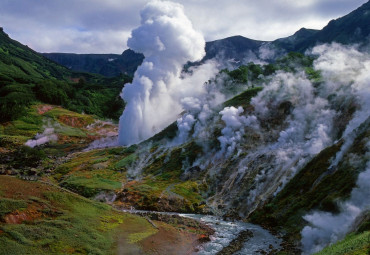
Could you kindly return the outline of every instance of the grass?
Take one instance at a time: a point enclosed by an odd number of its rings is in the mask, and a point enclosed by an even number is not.
[[[117,169],[126,168],[132,164],[132,163],[136,161],[138,157],[137,156],[136,154],[132,154],[130,155],[126,157],[125,157],[116,163],[115,166]]]
[[[102,178],[96,175],[89,178],[82,176],[70,175],[60,183],[62,186],[86,197],[92,197],[96,195],[102,191],[107,191],[120,189],[122,187],[122,183],[120,182]]]
[[[92,197],[102,191],[111,191],[119,189],[122,187],[122,182],[125,182],[126,174],[116,170],[116,165],[119,159],[115,153],[121,153],[123,149],[105,149],[103,150],[99,150],[80,153],[78,155],[67,162],[58,166],[53,176],[56,180],[60,180],[60,184],[64,187],[74,191],[86,197]]]
[[[42,214],[42,216],[32,221],[25,221],[20,224],[10,224],[0,223],[0,254],[115,254],[116,235],[120,232],[121,227],[131,229],[130,235],[127,239],[128,242],[136,242],[156,232],[151,225],[144,219],[137,216],[120,213],[113,210],[107,205],[82,198],[75,195],[60,191],[52,187],[43,184],[31,183],[8,177],[2,177],[0,181],[4,184],[0,186],[2,194],[12,188],[27,187],[33,187],[39,192],[31,196],[28,192],[35,192],[35,190],[27,190],[21,191],[22,195],[19,199],[16,194],[11,194],[10,197],[2,198],[0,203],[2,213],[7,213],[18,210],[24,209],[26,205],[34,204]],[[13,181],[8,185],[6,181]]]
[[[370,231],[368,231],[358,234],[349,234],[345,239],[334,244],[328,247],[317,253],[315,254],[318,255],[366,255],[370,253]]]
[[[26,201],[22,200],[17,200],[6,198],[0,198],[0,219],[7,214],[8,214],[16,210],[22,210],[26,208],[27,208],[28,205]]]
[[[172,191],[177,194],[180,195],[188,200],[192,203],[198,203],[203,200],[200,194],[198,186],[199,186],[197,182],[191,181],[187,181],[174,185]]]
[[[328,169],[331,163],[331,158],[334,157],[341,147],[342,143],[338,143],[325,149],[314,158],[302,169],[293,178],[276,197],[264,203],[263,207],[253,212],[249,218],[251,222],[272,228],[276,230],[282,230],[287,233],[286,238],[293,242],[300,239],[300,232],[306,224],[302,217],[311,211],[316,210],[338,213],[338,202],[346,200],[355,186],[359,172],[366,167],[366,158],[362,158],[354,168],[350,161],[356,155],[365,155],[366,151],[366,145],[370,132],[365,129],[355,140],[352,147],[346,153],[343,158],[334,171],[328,174]]]
[[[224,107],[231,106],[237,107],[239,106],[246,107],[250,104],[250,100],[255,96],[262,90],[262,87],[256,87],[247,90],[236,96],[227,101],[223,104]]]

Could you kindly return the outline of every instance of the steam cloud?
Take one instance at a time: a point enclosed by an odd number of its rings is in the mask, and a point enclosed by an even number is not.
[[[310,223],[310,226],[306,226],[302,231],[302,243],[304,251],[304,254],[311,254],[319,251],[329,244],[334,243],[345,236],[358,216],[364,211],[370,209],[370,190],[369,186],[370,180],[370,161],[368,161],[366,170],[358,175],[357,187],[352,190],[350,199],[341,205],[341,213],[334,215],[332,213],[324,212],[317,212],[304,216],[304,219]],[[370,149],[370,141],[366,144],[369,151]],[[366,157],[370,157],[370,153],[367,153]]]
[[[126,101],[126,106],[119,123],[119,144],[126,145],[136,143],[150,137],[164,128],[176,119],[182,110],[181,99],[191,96],[196,96],[205,92],[202,83],[214,75],[216,70],[212,63],[192,70],[192,75],[185,75],[180,78],[182,68],[187,62],[200,60],[205,54],[205,42],[201,34],[193,29],[191,22],[185,15],[182,5],[175,3],[155,0],[148,3],[141,12],[141,26],[134,30],[127,43],[130,48],[145,55],[144,62],[138,68],[134,76],[133,82],[124,86],[121,96]]]
[[[244,111],[242,107],[240,106],[236,108],[232,106],[230,107],[226,107],[219,113],[222,115],[221,119],[225,122],[226,126],[221,130],[222,136],[218,137],[221,147],[220,153],[222,156],[225,152],[227,157],[233,153],[241,139],[244,134],[244,126],[254,126],[257,130],[258,126],[257,120],[255,116],[248,116],[248,118],[244,116],[240,116]]]
[[[343,132],[344,143],[332,162],[330,168],[335,168],[342,159],[344,155],[352,145],[356,136],[355,130],[370,117],[370,58],[369,54],[361,53],[354,48],[342,46],[338,44],[324,45],[314,48],[313,53],[321,54],[315,63],[315,67],[321,70],[323,76],[327,81],[326,88],[336,92],[336,97],[332,100],[343,107],[340,108],[348,108],[352,105],[356,105],[356,111]],[[340,205],[341,211],[337,216],[326,212],[314,212],[303,217],[311,224],[302,230],[302,243],[305,254],[311,254],[321,250],[326,246],[339,240],[344,237],[357,217],[362,212],[370,208],[370,191],[369,187],[370,179],[370,161],[368,161],[365,171],[359,174],[357,182],[357,187],[352,190],[350,199]],[[370,141],[367,144],[368,152],[370,149]],[[369,152],[365,155],[365,158],[370,158]]]
[[[25,145],[32,148],[45,144],[51,141],[56,141],[58,140],[58,136],[54,133],[54,128],[50,127],[46,127],[43,132],[44,133],[38,134],[35,137],[35,139],[31,139],[26,142]]]
[[[272,195],[276,195],[295,174],[317,154],[343,136],[345,142],[340,153],[333,159],[333,163],[341,161],[341,156],[354,140],[351,134],[370,115],[369,56],[358,51],[354,48],[343,46],[335,43],[330,45],[323,45],[315,47],[311,53],[318,56],[314,63],[314,69],[320,72],[322,78],[319,84],[312,83],[307,77],[304,71],[293,73],[288,73],[281,71],[267,78],[262,91],[251,100],[252,110],[245,111],[240,107],[226,107],[218,113],[224,123],[219,138],[220,150],[216,152],[213,148],[205,152],[205,156],[199,159],[194,163],[208,170],[211,174],[221,168],[222,164],[227,163],[228,157],[233,156],[237,160],[236,171],[228,176],[224,183],[222,191],[214,196],[215,202],[218,197],[223,201],[238,194],[237,184],[244,178],[255,178],[254,189],[249,191],[245,207],[247,211],[252,211],[259,202]],[[219,125],[219,119],[215,115],[215,108],[209,107],[205,118],[201,119],[200,109],[203,102],[192,99],[186,102],[186,113],[178,120],[179,136],[181,141],[185,142],[190,133],[198,141],[215,131],[213,127]]]

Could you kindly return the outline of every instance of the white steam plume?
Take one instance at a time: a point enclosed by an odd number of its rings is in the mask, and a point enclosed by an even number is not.
[[[310,226],[305,226],[301,233],[303,249],[303,254],[311,254],[319,251],[328,245],[336,242],[345,236],[358,216],[364,211],[370,209],[370,162],[369,160],[365,171],[359,174],[357,181],[357,187],[352,190],[350,199],[341,205],[341,212],[336,215],[326,212],[317,212],[304,216],[304,219],[310,223]],[[370,141],[367,145],[368,150],[370,150]],[[366,157],[370,157],[369,151],[366,156]]]
[[[354,130],[367,120],[370,115],[370,56],[366,53],[361,53],[352,47],[347,47],[336,44],[319,46],[314,48],[313,53],[321,55],[315,62],[315,68],[321,70],[323,78],[326,80],[326,89],[336,92],[336,97],[332,100],[344,108],[348,108],[354,101],[356,105],[356,110],[348,124],[342,136],[344,140],[341,150],[337,153],[331,164],[330,169],[336,167],[353,143],[356,137]],[[370,159],[370,151],[365,156],[368,161],[366,170],[358,175],[357,187],[352,190],[350,199],[346,202],[340,205],[341,212],[337,215],[325,212],[315,212],[303,217],[311,224],[302,230],[302,242],[304,254],[311,254],[321,250],[326,246],[343,238],[350,229],[356,218],[362,212],[370,208]],[[370,141],[367,144],[368,151],[370,148]]]
[[[226,157],[231,156],[231,155],[237,147],[238,143],[242,140],[242,136],[244,135],[244,126],[252,126],[257,130],[259,126],[256,116],[250,116],[246,117],[240,114],[244,113],[244,109],[240,106],[236,108],[232,106],[230,107],[226,107],[219,113],[222,115],[221,119],[225,122],[226,126],[221,130],[222,136],[218,137],[221,147],[221,151],[220,149],[219,155],[226,155]]]
[[[225,199],[225,194],[231,198],[236,195],[229,191],[231,186],[235,186],[233,192],[238,193],[237,183],[244,178],[255,178],[254,189],[248,191],[246,210],[253,211],[260,201],[272,195],[276,195],[297,172],[318,153],[338,139],[342,131],[344,137],[349,137],[350,132],[361,124],[370,114],[370,82],[369,55],[360,53],[356,49],[335,44],[318,46],[312,52],[318,55],[318,59],[314,62],[314,69],[321,72],[322,78],[320,84],[313,84],[306,76],[304,72],[291,73],[277,72],[264,87],[262,91],[250,101],[253,108],[246,117],[256,116],[260,126],[259,130],[254,129],[242,130],[248,126],[244,124],[234,132],[229,132],[230,149],[237,148],[247,155],[238,162],[238,174],[230,175],[221,193],[220,199]],[[260,142],[249,139],[249,132],[253,137],[254,133],[261,138]],[[254,176],[257,169],[259,174]],[[348,109],[355,109],[354,113]]]
[[[54,133],[54,128],[50,127],[46,127],[43,132],[42,134],[37,134],[35,137],[35,139],[31,139],[26,142],[25,145],[32,148],[45,144],[51,141],[56,141],[58,140],[58,136]]]
[[[182,111],[180,100],[185,97],[202,93],[202,83],[199,84],[199,80],[194,81],[194,77],[205,78],[203,82],[210,78],[215,72],[214,66],[210,65],[193,71],[193,76],[181,80],[180,75],[183,67],[187,62],[200,60],[205,54],[205,41],[201,34],[193,29],[191,22],[185,15],[182,5],[175,3],[155,0],[148,3],[141,12],[141,24],[137,29],[133,30],[127,44],[133,50],[144,54],[145,58],[143,64],[138,67],[132,83],[125,86],[121,95],[127,104],[125,109],[120,119],[119,143],[125,145],[136,143],[148,138],[174,121]]]
[[[341,149],[337,154],[330,167],[335,167],[340,161],[343,155],[353,143],[355,137],[351,135],[353,130],[363,123],[370,114],[370,54],[359,52],[356,48],[343,46],[335,43],[331,45],[322,45],[314,48],[312,53],[320,56],[315,62],[314,67],[321,71],[323,78],[327,81],[326,85],[326,89],[330,89],[337,93],[336,97],[341,100],[343,105],[348,108],[350,107],[351,99],[357,104],[357,109],[347,126],[343,134],[345,141]]]

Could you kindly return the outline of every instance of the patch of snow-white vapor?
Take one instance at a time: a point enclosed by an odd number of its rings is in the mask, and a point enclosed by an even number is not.
[[[58,140],[58,136],[55,134],[54,129],[53,127],[45,127],[43,133],[39,134],[36,135],[34,139],[31,139],[26,142],[25,145],[32,148],[48,143],[52,141],[56,141]]]
[[[49,119],[44,119],[42,129],[43,127],[43,132],[41,133],[37,133],[33,139],[29,139],[25,144],[27,146],[33,148],[47,143],[56,141],[58,140],[58,136],[57,134],[62,130],[62,126],[57,122],[53,121]]]
[[[181,75],[182,67],[189,61],[199,61],[205,54],[205,42],[203,37],[198,31],[194,30],[190,21],[184,14],[183,6],[177,3],[155,0],[148,3],[141,12],[141,25],[133,30],[127,44],[133,50],[144,54],[145,58],[142,65],[137,68],[132,84],[126,84],[121,95],[127,104],[120,119],[119,136],[119,143],[125,145],[136,143],[150,137],[175,121],[182,110],[181,99],[191,96],[196,96],[204,92],[203,83],[213,77],[216,72],[215,64],[209,63],[192,69],[190,74]]]
[[[248,200],[248,204],[253,205],[257,199],[262,199],[261,194],[277,194],[295,174],[300,169],[311,159],[318,153],[333,142],[333,137],[331,136],[335,111],[331,110],[329,104],[325,97],[318,97],[312,83],[308,80],[303,72],[295,74],[280,72],[275,75],[272,79],[256,97],[252,99],[251,104],[255,107],[254,115],[256,115],[260,123],[268,122],[273,118],[277,118],[277,109],[283,104],[289,102],[290,106],[290,113],[286,113],[285,128],[282,129],[278,135],[277,141],[270,144],[261,149],[260,155],[266,155],[272,160],[267,169],[260,169],[263,176],[257,175],[255,189],[251,190]],[[243,165],[248,163],[243,161]]]
[[[198,93],[197,95],[186,97],[180,100],[182,107],[185,112],[181,117],[177,119],[178,134],[171,144],[172,145],[178,145],[184,143],[191,137],[195,137],[198,141],[206,140],[210,135],[207,129],[208,129],[211,124],[211,119],[215,116],[215,110],[213,109],[221,103],[225,101],[225,96],[219,92],[218,84],[216,82],[204,84],[202,93]]]
[[[370,160],[368,160],[365,171],[360,173],[357,180],[356,186],[351,193],[350,199],[340,205],[340,214],[334,214],[327,212],[316,211],[303,217],[311,225],[304,227],[301,233],[302,237],[303,254],[312,254],[319,251],[328,245],[336,242],[345,236],[358,216],[364,211],[370,209]],[[370,141],[367,145],[368,150],[370,150]],[[370,153],[368,152],[366,156],[368,158],[370,157]]]
[[[317,69],[321,71],[323,77],[326,82],[326,89],[332,92],[345,107],[349,107],[349,102],[355,102],[356,106],[356,110],[344,131],[342,136],[344,142],[341,148],[332,161],[330,169],[335,168],[343,158],[345,154],[352,145],[356,137],[356,129],[370,117],[370,55],[366,53],[360,52],[354,47],[348,47],[333,43],[335,44],[318,46],[313,49],[313,54],[319,54],[319,57],[314,64]],[[317,211],[303,217],[311,224],[302,230],[302,242],[304,254],[311,254],[321,250],[326,246],[343,238],[350,229],[356,218],[362,212],[369,209],[370,205],[370,160],[367,158],[368,162],[365,171],[359,174],[356,187],[352,190],[350,199],[340,205],[341,212],[336,215],[326,212]],[[368,151],[370,148],[370,141],[367,145]],[[368,152],[365,156],[369,159],[370,155]]]
[[[313,49],[312,53],[319,55],[318,59],[314,62],[314,67],[318,70],[320,70],[324,80],[326,81],[326,90],[336,93],[336,97],[344,101],[342,104],[347,104],[346,107],[349,107],[349,100],[352,99],[356,104],[356,110],[352,118],[344,130],[343,137],[345,141],[341,149],[337,154],[333,161],[331,166],[334,167],[338,164],[346,150],[352,145],[354,139],[351,135],[352,131],[358,127],[370,114],[370,55],[366,53],[360,52],[354,47],[343,46],[335,43],[331,45],[324,45],[318,46]]]
[[[225,122],[225,127],[221,130],[222,136],[218,137],[220,143],[221,149],[218,155],[226,155],[226,157],[230,156],[234,152],[237,147],[238,143],[242,140],[242,136],[244,135],[244,126],[253,126],[256,130],[259,125],[255,116],[250,116],[246,117],[240,114],[244,113],[244,109],[240,106],[236,108],[232,106],[230,107],[226,107],[220,112],[221,118]]]

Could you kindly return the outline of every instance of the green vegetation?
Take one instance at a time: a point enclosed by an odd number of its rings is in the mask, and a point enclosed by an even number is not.
[[[26,208],[27,208],[27,202],[23,200],[17,200],[5,198],[0,198],[0,219],[6,215],[16,210],[22,210]]]
[[[127,238],[127,242],[137,242],[157,232],[146,220],[140,217],[117,212],[113,210],[108,206],[104,204],[88,200],[69,193],[59,191],[55,188],[42,184],[36,185],[9,177],[1,177],[2,186],[0,188],[1,191],[24,186],[28,188],[32,186],[40,192],[32,196],[25,193],[33,191],[22,191],[24,199],[15,198],[16,194],[11,198],[1,198],[0,203],[0,218],[6,214],[13,213],[17,216],[17,212],[22,211],[25,216],[24,220],[19,219],[18,224],[7,224],[0,221],[0,254],[115,254],[115,247],[116,237],[120,232],[120,226],[133,229]]]
[[[62,106],[73,111],[97,115],[102,118],[111,118],[117,120],[121,114],[124,106],[123,100],[118,96],[125,82],[131,81],[131,77],[124,75],[113,78],[106,78],[102,76],[85,73],[77,73],[70,70],[51,61],[18,42],[11,39],[1,30],[0,33],[0,122],[14,120],[24,115],[31,104],[36,102],[40,102]]]
[[[370,250],[370,231],[368,231],[358,234],[352,233],[354,234],[349,234],[345,239],[326,248],[320,252],[316,253],[316,255],[334,255],[332,254],[339,255],[364,255],[369,254]]]
[[[370,134],[369,128],[363,127],[363,131],[358,136],[355,140],[352,147],[348,150],[342,161],[336,168],[337,169],[327,172],[331,162],[330,159],[334,157],[343,143],[338,143],[325,149],[314,158],[298,173],[294,177],[277,196],[264,204],[262,208],[253,212],[249,219],[252,222],[273,228],[273,229],[287,232],[286,238],[291,241],[300,239],[300,232],[306,224],[302,217],[313,210],[327,211],[334,213],[339,213],[338,202],[347,199],[355,185],[360,169],[365,169],[366,161],[364,157],[356,168],[351,165],[350,160],[353,155],[364,155],[366,151],[366,142]],[[366,229],[366,223],[363,228]]]
[[[224,101],[223,107],[232,106],[238,107],[239,106],[246,107],[250,104],[250,100],[255,96],[262,90],[262,87],[255,87],[257,88],[252,88],[247,90],[236,96],[225,102]]]

